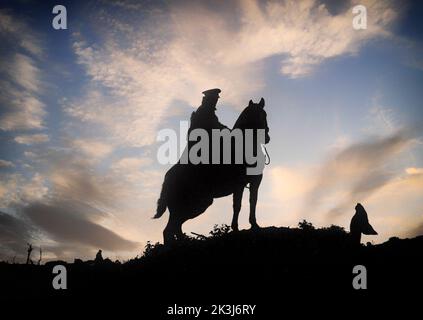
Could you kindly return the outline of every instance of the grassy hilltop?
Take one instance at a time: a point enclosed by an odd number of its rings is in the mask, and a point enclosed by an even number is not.
[[[101,262],[75,260],[71,263],[57,261],[38,266],[0,263],[0,280],[2,284],[2,293],[10,297],[25,298],[56,297],[139,297],[150,303],[175,303],[183,298],[192,301],[212,299],[264,300],[273,299],[279,295],[293,295],[319,291],[352,292],[353,266],[361,264],[367,268],[368,291],[387,292],[396,292],[400,289],[419,289],[423,283],[423,236],[410,239],[392,238],[384,244],[353,246],[348,235],[343,228],[336,226],[318,229],[304,221],[296,228],[270,227],[257,230],[245,230],[231,233],[228,226],[215,227],[208,237],[198,235],[194,238],[190,237],[169,247],[148,243],[142,256],[121,263],[106,259]],[[66,265],[68,290],[52,290],[52,267],[57,264]]]

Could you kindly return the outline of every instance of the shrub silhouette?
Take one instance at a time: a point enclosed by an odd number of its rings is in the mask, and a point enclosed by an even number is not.
[[[307,222],[304,218],[304,220],[298,223],[299,230],[300,229],[306,231],[316,230],[315,229],[315,228],[311,222]]]
[[[220,237],[227,234],[231,231],[231,227],[225,224],[220,225],[220,226],[217,224],[215,224],[212,231],[211,230],[209,234],[213,237]]]

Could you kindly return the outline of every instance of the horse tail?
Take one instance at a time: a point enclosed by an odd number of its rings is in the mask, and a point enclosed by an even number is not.
[[[156,213],[153,218],[153,219],[157,219],[161,217],[164,213],[166,211],[167,205],[167,195],[166,197],[167,191],[167,180],[165,177],[165,180],[162,186],[162,190],[161,191],[160,196],[157,202],[157,208]]]

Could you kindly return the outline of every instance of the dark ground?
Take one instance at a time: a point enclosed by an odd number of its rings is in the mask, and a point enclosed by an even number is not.
[[[256,318],[244,315],[243,319],[253,319],[283,314],[291,308],[299,312],[307,312],[308,307],[315,304],[324,309],[336,303],[359,300],[357,308],[364,307],[364,301],[372,301],[383,296],[398,303],[400,299],[416,297],[421,297],[423,282],[423,236],[410,239],[392,238],[383,244],[354,247],[350,242],[348,234],[341,228],[334,226],[317,230],[306,224],[297,229],[269,227],[254,231],[247,230],[234,233],[225,227],[215,228],[206,240],[201,237],[191,238],[176,244],[171,249],[158,245],[147,245],[143,256],[123,263],[114,263],[107,259],[101,263],[76,261],[72,263],[59,262],[49,262],[42,266],[0,263],[1,302],[7,299],[60,303],[67,301],[91,305],[106,310],[113,304],[125,303],[136,309],[139,314],[154,314],[150,319],[190,319],[195,317],[166,317],[167,306],[175,305],[248,304],[257,304]],[[68,290],[52,290],[52,267],[57,264],[63,264],[67,267]],[[360,264],[367,268],[368,290],[353,290],[353,267]],[[222,319],[216,316],[211,319]],[[384,308],[389,308],[389,302]]]

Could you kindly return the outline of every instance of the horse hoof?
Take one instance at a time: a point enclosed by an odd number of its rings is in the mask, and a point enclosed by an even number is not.
[[[252,223],[251,226],[251,230],[256,230],[260,229],[260,226],[256,223]]]

